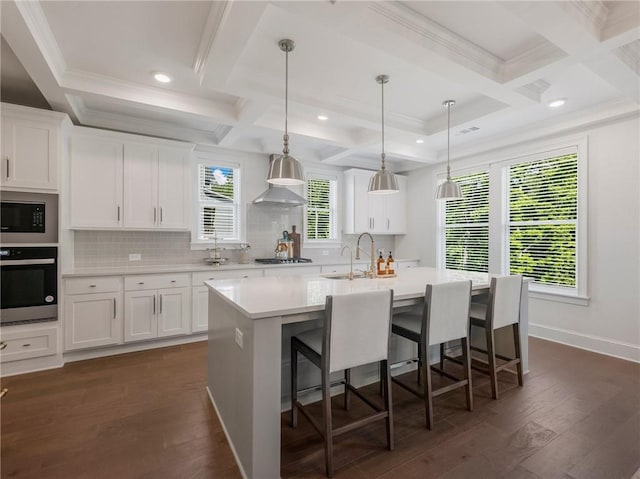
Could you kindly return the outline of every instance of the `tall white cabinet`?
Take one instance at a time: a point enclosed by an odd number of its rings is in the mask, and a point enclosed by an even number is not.
[[[396,193],[387,195],[376,195],[368,193],[368,187],[371,176],[376,172],[367,170],[349,169],[344,172],[345,195],[344,228],[344,234],[358,234],[364,232],[375,234],[405,234],[407,227],[406,211],[407,207],[407,177],[396,174],[400,191]]]
[[[71,179],[70,224],[73,229],[117,229],[121,228],[143,230],[189,230],[189,159],[194,145],[82,128],[77,128],[71,140]]]

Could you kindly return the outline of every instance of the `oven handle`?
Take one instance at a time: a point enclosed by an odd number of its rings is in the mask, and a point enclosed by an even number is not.
[[[0,261],[0,266],[17,266],[30,265],[34,265],[55,264],[55,258],[47,258],[45,259],[21,260],[6,260]]]

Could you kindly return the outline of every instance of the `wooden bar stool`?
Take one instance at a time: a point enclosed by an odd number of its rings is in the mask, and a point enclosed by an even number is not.
[[[471,281],[459,281],[426,286],[424,305],[422,314],[405,313],[394,315],[392,322],[392,332],[417,343],[419,351],[419,376],[423,385],[422,392],[392,377],[394,382],[425,400],[426,428],[431,429],[433,424],[433,398],[457,388],[465,387],[467,408],[470,412],[473,408],[471,384],[470,357],[468,336],[469,328],[469,313],[471,297]],[[429,346],[441,344],[460,339],[462,345],[464,377],[461,379],[445,371],[429,365]],[[433,391],[432,388],[431,371],[432,370],[456,382]]]
[[[324,439],[326,473],[328,477],[333,477],[333,437],[382,419],[386,421],[386,438],[389,451],[393,449],[393,418],[389,366],[388,362],[390,338],[391,312],[393,297],[393,290],[378,291],[329,296],[326,299],[324,327],[299,334],[291,338],[291,427],[297,427],[297,409],[305,416]],[[303,354],[321,370],[322,382],[322,425],[297,401],[297,361],[298,353]],[[344,406],[347,410],[349,406],[349,393],[352,392],[375,410],[375,413],[359,419],[338,428],[333,428],[331,412],[330,373],[342,370],[345,374]],[[385,376],[384,406],[380,407],[364,396],[350,384],[350,369],[354,367],[380,361],[380,366]]]
[[[478,370],[489,374],[493,399],[498,399],[497,373],[505,369],[515,365],[519,386],[523,386],[523,376],[521,356],[520,330],[519,326],[520,316],[521,292],[523,279],[520,275],[492,277],[487,304],[471,303],[470,320],[471,327],[483,328],[485,332],[487,350],[472,346],[471,350],[487,354],[488,370],[473,367]],[[515,358],[510,358],[495,352],[495,345],[494,330],[512,325],[514,344]],[[505,362],[497,366],[497,359]]]

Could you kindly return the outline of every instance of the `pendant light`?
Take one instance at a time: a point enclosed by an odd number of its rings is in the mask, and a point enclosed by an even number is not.
[[[285,54],[285,127],[283,139],[284,143],[283,154],[275,157],[270,163],[267,179],[267,182],[276,185],[299,185],[305,182],[301,163],[295,158],[289,155],[288,116],[288,55],[295,47],[294,41],[289,39],[283,39],[278,42],[279,47]]]
[[[447,107],[448,111],[447,120],[448,118],[447,127],[447,177],[445,182],[441,183],[438,187],[436,195],[436,199],[447,200],[451,200],[462,199],[463,197],[460,186],[458,184],[451,180],[450,169],[450,116],[451,106],[455,105],[455,100],[447,100],[443,102],[443,106]]]
[[[381,165],[381,169],[373,175],[370,181],[368,191],[371,194],[388,194],[397,193],[399,189],[395,175],[386,169],[385,161],[384,140],[384,84],[389,81],[389,75],[378,75],[376,78],[377,83],[381,84],[382,96],[382,142]]]

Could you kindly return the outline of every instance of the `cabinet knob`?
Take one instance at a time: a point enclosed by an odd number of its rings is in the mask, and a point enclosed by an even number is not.
[[[4,389],[1,390],[3,391],[0,391],[0,399],[2,399],[8,392],[8,388],[4,388]]]

